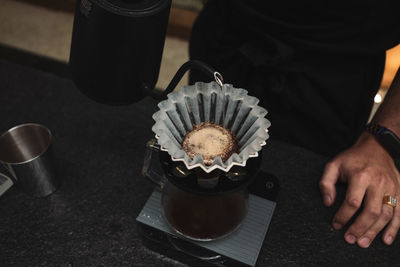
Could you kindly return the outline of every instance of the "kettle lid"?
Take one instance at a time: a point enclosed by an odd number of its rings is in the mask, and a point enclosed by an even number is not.
[[[171,5],[171,0],[91,0],[96,4],[109,11],[114,13],[118,15],[130,16],[135,17],[149,16],[160,12],[165,9],[169,9],[170,3]],[[85,1],[91,1],[87,0]]]

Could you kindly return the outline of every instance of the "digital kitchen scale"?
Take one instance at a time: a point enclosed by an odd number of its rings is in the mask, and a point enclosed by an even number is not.
[[[276,199],[279,188],[279,183],[276,177],[263,171],[259,171],[254,181],[249,187],[249,206],[247,215],[239,228],[234,232],[226,237],[215,241],[201,242],[189,240],[177,235],[174,230],[169,227],[162,214],[161,201],[161,193],[157,188],[150,196],[137,218],[138,226],[143,238],[144,245],[152,250],[184,263],[201,266],[207,265],[216,266],[255,266],[260,251],[269,227],[276,204]]]

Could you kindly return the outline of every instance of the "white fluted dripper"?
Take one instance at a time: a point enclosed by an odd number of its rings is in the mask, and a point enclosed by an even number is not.
[[[259,101],[256,97],[248,95],[246,90],[235,88],[229,84],[224,84],[222,88],[215,82],[206,83],[198,82],[194,85],[190,86],[183,86],[179,91],[168,94],[168,99],[163,101],[158,104],[159,109],[153,116],[155,123],[152,128],[163,151],[167,151],[173,161],[180,161],[184,163],[188,169],[199,167],[208,173],[217,169],[227,172],[234,166],[245,166],[248,159],[257,156],[269,137],[268,133],[268,129],[271,124],[266,118],[267,110],[257,105]],[[224,163],[220,156],[216,157],[211,165],[205,165],[201,155],[196,155],[192,160],[186,153],[181,146],[184,137],[187,132],[193,129],[193,125],[196,125],[202,122],[208,122],[223,126],[231,131],[236,137],[240,146],[239,153],[233,153]]]

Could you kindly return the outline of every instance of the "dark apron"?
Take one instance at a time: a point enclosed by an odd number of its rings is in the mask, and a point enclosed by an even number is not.
[[[362,15],[370,16],[372,8],[368,6],[363,9],[359,8],[359,14],[341,12],[328,6],[325,1],[320,1],[320,12],[304,7],[304,1],[278,1],[273,6],[266,1],[221,1],[208,1],[195,23],[190,42],[190,58],[202,60],[215,68],[223,75],[225,82],[248,90],[250,95],[258,97],[261,105],[269,111],[267,117],[272,123],[270,130],[271,138],[278,139],[301,146],[322,154],[332,156],[352,145],[361,133],[369,117],[375,95],[378,90],[384,67],[386,49],[396,44],[400,39],[399,23],[376,16],[373,21],[365,20]],[[208,80],[200,73],[193,71],[190,76],[190,83]],[[382,15],[390,16],[382,10]],[[373,38],[379,38],[379,43]]]

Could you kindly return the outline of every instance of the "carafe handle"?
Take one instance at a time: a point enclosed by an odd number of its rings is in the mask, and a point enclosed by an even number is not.
[[[0,173],[0,196],[4,194],[8,189],[12,187],[12,186],[16,181],[16,176],[12,178],[14,178],[15,179],[10,178],[13,176],[8,176],[5,174],[1,172]],[[3,164],[4,169],[7,169],[11,174],[13,173],[11,169],[9,169],[4,165]],[[1,163],[0,166],[2,165]]]
[[[159,160],[153,160],[154,156],[154,154],[158,154],[160,150],[160,145],[158,144],[156,139],[150,139],[146,144],[146,148],[145,152],[143,165],[142,170],[142,175],[150,180],[160,187],[162,189],[166,183],[167,180],[162,172],[161,168],[158,166],[154,166],[156,161],[159,165]]]

